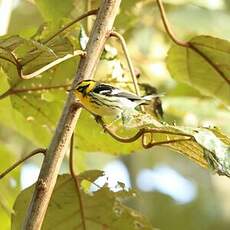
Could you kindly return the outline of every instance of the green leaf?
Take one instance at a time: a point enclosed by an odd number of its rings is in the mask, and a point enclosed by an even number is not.
[[[66,38],[61,37],[57,37],[49,41],[45,46],[41,43],[34,41],[28,41],[30,42],[32,46],[30,46],[28,53],[24,56],[22,56],[20,60],[20,64],[23,65],[23,73],[25,74],[29,74],[56,60],[68,54],[73,54],[74,49],[70,41]],[[34,47],[36,49],[30,49]]]
[[[57,23],[64,17],[68,17],[73,9],[73,5],[74,1],[72,0],[64,0],[66,1],[60,0],[35,0],[37,6],[43,17],[46,21],[52,21],[53,23]]]
[[[9,60],[15,64],[16,64],[15,60],[11,54],[10,52],[14,51],[16,48],[24,44],[26,40],[17,35],[12,35],[14,36],[10,36],[2,37],[0,40],[0,60],[4,60],[8,59]]]
[[[95,119],[88,112],[83,110],[81,113],[79,120],[76,127],[76,131],[75,133],[77,142],[76,144],[78,149],[88,152],[101,152],[113,154],[127,154],[137,150],[141,148],[141,144],[139,140],[133,143],[122,143],[118,142],[110,137],[109,135],[104,132],[100,125],[96,123]],[[131,136],[136,130],[132,131],[124,131],[120,134]],[[90,135],[90,141],[89,138],[89,133]]]
[[[81,196],[83,201],[84,215],[87,229],[99,230],[103,228],[114,229],[125,229],[143,229],[147,230],[153,229],[149,223],[141,214],[134,210],[129,208],[121,203],[121,199],[135,196],[132,191],[126,191],[120,185],[120,190],[116,192],[111,191],[105,184],[103,187],[92,193],[86,193],[81,190]],[[58,177],[45,218],[42,229],[52,229],[55,225],[55,229],[60,230],[64,228],[69,229],[81,228],[82,222],[80,211],[79,200],[73,179],[70,175],[63,175]],[[21,228],[29,202],[31,198],[34,187],[33,185],[20,193],[14,205],[15,215],[12,216],[12,230],[22,229]],[[87,172],[87,180],[91,181],[95,179],[94,173],[99,176],[102,174],[93,171],[93,173]]]
[[[122,30],[126,32],[128,30],[132,28],[138,21],[138,19],[136,11],[135,11],[137,7],[136,7],[138,2],[142,2],[139,0],[135,0],[131,1],[121,1],[120,10],[119,14],[117,15],[116,20],[114,26],[119,28],[122,24]]]
[[[1,82],[0,92],[4,93],[8,90],[10,97],[3,97],[0,101],[0,122],[9,127],[12,128],[24,136],[33,141],[33,143],[39,146],[44,146],[49,143],[51,136],[54,131],[56,123],[59,118],[66,96],[65,90],[71,82],[75,72],[75,68],[77,60],[75,59],[71,59],[53,68],[52,71],[48,71],[41,76],[26,80],[19,80],[16,85],[14,85],[10,88],[4,73],[0,74]],[[8,70],[13,73],[12,69]]]
[[[189,43],[195,48],[189,48],[181,47],[174,44],[168,53],[167,62],[168,68],[172,76],[175,80],[184,82],[192,86],[197,89],[202,93],[219,99],[227,105],[230,105],[230,44],[228,41],[208,36],[200,36],[192,38]]]
[[[123,120],[124,124],[120,124],[118,123],[110,125],[110,130],[117,135],[124,138],[130,138],[139,130],[143,128],[148,131],[145,135],[145,148],[149,149],[157,145],[164,145],[184,155],[194,161],[201,166],[206,168],[210,168],[219,174],[229,176],[230,140],[229,138],[216,130],[200,128],[196,128],[177,126],[173,126],[166,124],[161,125],[157,124],[155,119],[151,116],[137,111],[133,112],[122,113],[124,117]],[[96,123],[93,118],[88,117],[86,112],[82,112],[76,132],[78,142],[77,143],[77,148],[84,151],[93,152],[102,152],[116,154],[130,153],[142,149],[142,144],[140,138],[133,142],[124,144],[112,138],[109,134],[103,133],[103,129],[98,125]],[[226,144],[221,144],[223,137],[225,140]],[[213,159],[217,162],[213,167]],[[207,141],[211,138],[212,145]],[[210,152],[208,156],[206,150]],[[90,132],[90,140],[88,137]]]
[[[56,61],[60,59],[69,54],[73,54],[75,48],[72,44],[68,38],[59,36],[54,37],[53,39],[43,44],[35,40],[27,40],[18,36],[9,37],[0,39],[0,46],[1,44],[0,53],[0,64],[8,75],[8,79],[12,85],[15,85],[18,81],[20,79],[18,75],[24,75],[31,74],[36,71],[41,71],[33,76],[36,76],[48,69],[49,69],[53,66],[47,67],[42,71],[40,70],[52,62]],[[15,64],[13,67],[11,63]]]
[[[190,153],[188,156],[186,149],[181,148],[187,142],[178,143],[172,144],[168,145],[173,148],[176,147],[175,150],[178,151],[178,150],[189,157],[194,160],[199,164],[199,162],[206,162],[203,166],[211,169],[220,175],[224,175],[230,178],[230,138],[222,133],[216,128],[215,129],[211,128],[200,128],[180,127],[178,126],[174,128],[183,132],[192,135],[194,138],[190,142],[189,146],[186,147],[188,151],[190,147]]]
[[[0,124],[2,124],[4,128],[5,127],[10,128],[14,130],[23,136],[28,138],[30,140],[35,144],[41,146],[39,145],[47,144],[48,141],[46,135],[44,135],[44,131],[46,131],[46,129],[41,129],[39,124],[30,122],[23,116],[20,112],[13,108],[10,97],[5,97],[0,100]],[[0,85],[0,92],[1,94],[5,92],[9,89],[9,84],[6,77],[5,73],[2,71],[0,71],[1,84]],[[26,109],[27,107],[25,108],[20,108],[22,109]]]
[[[188,35],[191,39],[191,35],[208,35],[221,38],[228,40],[230,37],[230,29],[228,26],[224,26],[230,23],[230,16],[228,12],[223,10],[208,10],[203,7],[198,7],[190,5],[183,5],[185,6],[176,7],[172,10],[168,10],[167,14],[170,24],[173,25],[173,29],[177,35],[182,38],[188,38]],[[188,27],[188,21],[192,21],[191,22]]]
[[[15,87],[11,88],[11,100],[13,108],[20,112],[25,118],[25,123],[29,123],[33,127],[40,144],[47,145],[50,140],[51,136],[55,129],[56,124],[60,116],[64,103],[67,94],[65,90],[71,82],[71,80],[74,75],[76,63],[76,60],[72,59],[61,64],[57,66],[52,69],[53,71],[44,73],[42,77],[36,78],[28,80],[20,81]],[[68,69],[68,72],[65,70]]]

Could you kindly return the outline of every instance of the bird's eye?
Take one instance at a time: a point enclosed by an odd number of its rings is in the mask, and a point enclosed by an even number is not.
[[[77,89],[77,91],[82,92],[82,93],[86,90],[89,85],[85,85],[83,86],[79,86]]]
[[[81,86],[77,88],[77,91],[81,92],[85,89]]]

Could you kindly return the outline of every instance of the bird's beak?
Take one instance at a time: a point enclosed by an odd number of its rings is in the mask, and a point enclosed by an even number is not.
[[[74,90],[70,88],[70,89],[65,90],[68,92],[68,93]]]

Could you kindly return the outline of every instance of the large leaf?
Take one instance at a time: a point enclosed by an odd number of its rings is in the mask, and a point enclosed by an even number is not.
[[[208,36],[200,36],[192,38],[189,42],[193,48],[189,47],[190,48],[181,47],[174,44],[168,53],[167,62],[168,68],[173,78],[179,81],[189,84],[197,89],[202,93],[210,96],[215,97],[223,101],[226,105],[230,105],[230,44],[228,41]]]
[[[200,128],[195,128],[175,126],[171,126],[166,124],[160,126],[156,129],[154,119],[149,115],[138,112],[134,114],[126,114],[127,118],[125,124],[129,129],[124,129],[123,125],[114,125],[110,126],[110,129],[117,134],[126,138],[132,136],[141,128],[150,129],[154,127],[152,134],[151,142],[148,135],[146,137],[147,142],[156,143],[168,141],[179,140],[171,143],[165,143],[164,145],[184,155],[203,167],[210,168],[219,174],[229,176],[230,172],[229,160],[230,158],[229,138],[221,133],[220,131],[216,130]],[[77,148],[84,151],[98,152],[102,152],[114,154],[126,154],[143,149],[140,138],[134,142],[125,144],[115,140],[106,133],[104,133],[102,128],[94,121],[93,117],[89,117],[85,111],[81,115],[76,132]],[[205,142],[206,138],[208,142],[211,136],[211,146]],[[185,135],[190,135],[194,138],[189,138],[183,135]],[[214,159],[215,159],[217,163],[213,167]],[[211,154],[207,154],[207,149]],[[222,147],[218,147],[222,143]],[[148,148],[152,148],[150,144]],[[222,151],[224,148],[224,154]]]
[[[1,44],[0,53],[0,64],[8,75],[8,79],[13,86],[20,80],[20,76],[24,78],[31,78],[40,74],[44,72],[49,69],[55,65],[55,61],[59,63],[69,58],[73,57],[74,48],[71,42],[67,38],[59,36],[56,37],[44,44],[34,40],[27,40],[18,36],[13,36],[0,39],[0,46]],[[75,51],[74,56],[78,55],[80,51]],[[23,75],[33,74],[28,76]],[[13,63],[14,65],[10,64]]]
[[[105,184],[104,186],[91,194],[81,191],[82,201],[83,199],[84,217],[87,229],[100,230],[104,228],[109,229],[119,229],[123,230],[130,229],[153,229],[149,223],[143,216],[136,211],[127,207],[121,203],[121,199],[131,197],[133,196],[133,192],[124,190],[121,186],[121,191],[115,192],[111,191]],[[44,230],[49,229],[77,229],[82,227],[82,218],[80,212],[80,208],[79,201],[73,179],[70,175],[63,175],[58,177],[47,211],[42,229]],[[23,221],[25,217],[28,204],[31,198],[34,187],[33,185],[20,193],[14,205],[15,215],[12,215],[12,229],[16,230],[21,228]],[[88,181],[93,181],[102,174],[95,171],[87,172],[80,175],[80,178],[87,178]]]
[[[47,145],[53,132],[63,106],[66,95],[65,89],[69,86],[74,75],[76,62],[78,60],[72,59],[53,68],[51,72],[46,72],[42,76],[28,80],[21,80],[15,85],[10,87],[5,75],[2,71],[1,78],[1,83],[0,92],[3,93],[8,90],[8,94],[11,97],[3,97],[0,101],[1,106],[0,107],[0,122],[6,126],[12,128],[24,136],[33,141],[34,144],[41,146]],[[9,71],[14,72],[11,68]]]
[[[11,98],[12,106],[23,115],[26,119],[26,123],[30,123],[35,130],[34,131],[39,134],[38,140],[43,140],[42,143],[48,144],[48,143],[53,132],[54,132],[55,126],[58,120],[67,94],[66,94],[65,90],[71,82],[71,80],[74,75],[76,63],[76,60],[70,60],[58,66],[53,68],[53,74],[49,72],[45,73],[41,78],[35,78],[19,82],[16,87],[12,88],[12,93]],[[68,72],[65,71],[68,69]]]
[[[36,47],[37,48],[30,51],[30,52],[21,58],[20,62],[23,67],[23,72],[24,74],[31,73],[44,66],[51,62],[68,54],[73,54],[74,49],[73,48],[72,44],[70,42],[67,38],[60,37],[56,37],[56,38],[50,41],[45,45],[35,41],[31,41],[32,45]],[[31,45],[30,48],[31,50]]]
[[[228,24],[230,23],[230,16],[228,12],[219,10],[213,11],[208,10],[203,7],[195,7],[190,5],[183,5],[185,6],[176,7],[172,10],[169,10],[167,13],[170,23],[173,27],[175,34],[178,34],[182,38],[187,38],[189,34],[189,36],[196,34],[203,34],[221,38],[229,40],[230,36],[230,28],[224,25],[225,23]],[[193,22],[188,25],[187,22],[189,21]]]

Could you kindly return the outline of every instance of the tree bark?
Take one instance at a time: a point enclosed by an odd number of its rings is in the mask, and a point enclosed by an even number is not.
[[[79,106],[74,105],[74,96],[72,92],[69,95],[64,107],[62,114],[51,142],[44,159],[38,180],[36,184],[32,199],[30,203],[24,223],[23,229],[30,230],[40,230],[44,219],[48,204],[54,188],[61,163],[70,141],[71,136],[75,127],[78,118],[80,113]],[[100,7],[99,11],[86,48],[86,55],[81,58],[76,75],[72,85],[73,88],[80,79],[90,79],[92,78],[104,47],[106,41],[112,28],[121,0],[103,0]]]

